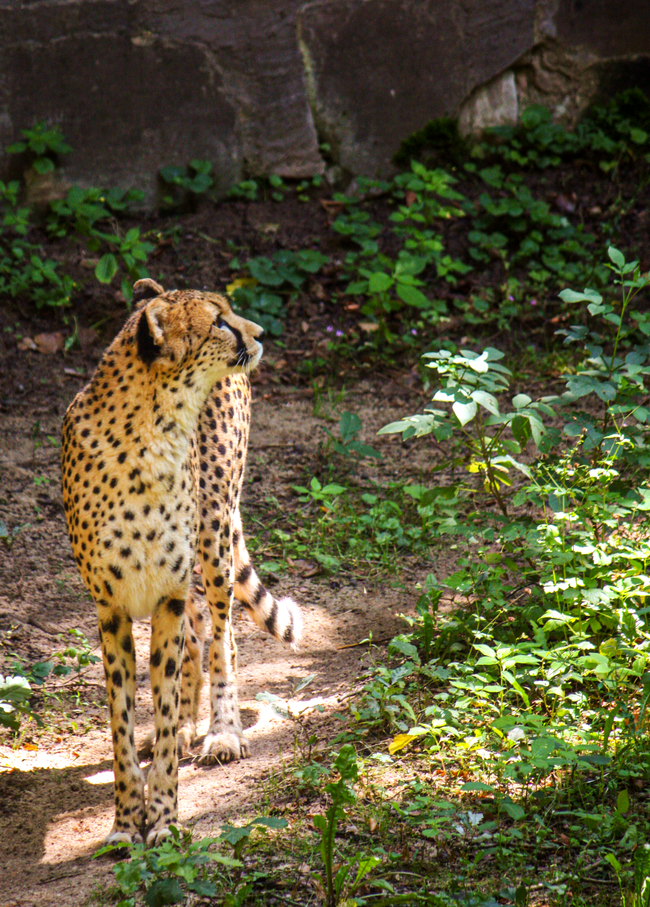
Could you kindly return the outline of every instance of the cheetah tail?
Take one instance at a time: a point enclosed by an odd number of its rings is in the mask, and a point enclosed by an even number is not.
[[[275,599],[266,589],[250,563],[244,563],[237,571],[234,590],[235,597],[241,601],[249,616],[257,626],[278,640],[290,644],[295,650],[302,636],[303,622],[299,606],[290,598]]]

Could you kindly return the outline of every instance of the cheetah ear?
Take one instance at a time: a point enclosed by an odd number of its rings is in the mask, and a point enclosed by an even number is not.
[[[135,282],[133,288],[133,302],[138,305],[147,300],[164,294],[164,288],[152,279],[148,278],[144,278]]]
[[[156,298],[153,302],[147,304],[139,318],[137,329],[137,343],[138,355],[148,366],[160,355],[161,349],[165,341],[165,328],[166,316],[169,310],[169,304],[160,298]]]

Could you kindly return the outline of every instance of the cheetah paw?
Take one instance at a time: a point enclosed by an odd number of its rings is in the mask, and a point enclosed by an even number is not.
[[[250,742],[241,732],[230,732],[208,733],[205,738],[201,753],[197,758],[197,762],[202,765],[220,764],[248,757],[250,753]]]
[[[121,845],[128,846],[132,844],[140,844],[143,840],[141,834],[137,831],[129,832],[113,829],[104,840],[102,846],[106,846],[110,845],[117,846]]]
[[[187,724],[178,729],[177,738],[177,748],[179,759],[190,754],[190,748],[196,737],[196,727],[192,724]]]
[[[154,847],[159,845],[172,836],[172,832],[168,825],[163,825],[158,827],[154,826],[148,832],[146,836],[146,843],[147,847]]]

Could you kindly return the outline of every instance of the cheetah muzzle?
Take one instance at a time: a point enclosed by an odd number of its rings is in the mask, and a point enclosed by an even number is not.
[[[193,291],[168,291],[149,279],[135,283],[136,309],[104,354],[89,384],[75,398],[64,417],[62,445],[63,502],[74,555],[84,581],[96,603],[114,750],[115,820],[108,843],[159,842],[177,819],[178,752],[187,750],[195,738],[202,675],[201,660],[206,630],[193,578],[197,553],[213,629],[209,657],[211,722],[198,759],[207,764],[246,757],[251,749],[240,722],[236,682],[236,651],[230,610],[236,595],[257,625],[284,643],[297,644],[302,628],[300,612],[291,599],[275,600],[263,587],[251,564],[243,536],[239,505],[250,423],[250,385],[247,375],[261,360],[263,329],[234,313],[223,296]],[[146,787],[134,743],[135,661],[132,620],[151,616],[150,672],[155,718],[153,756]]]

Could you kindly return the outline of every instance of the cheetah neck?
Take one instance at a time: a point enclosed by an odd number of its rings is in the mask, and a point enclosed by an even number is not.
[[[125,356],[126,351],[123,346],[118,357],[110,347],[91,381],[83,393],[85,409],[92,409],[98,400],[105,397],[110,384],[110,401],[106,409],[106,417],[94,449],[97,454],[123,468],[125,462],[137,469],[141,480],[150,488],[161,482],[166,489],[170,479],[188,458],[190,445],[197,427],[199,416],[213,385],[204,375],[197,376],[193,373],[179,373],[167,376],[142,363],[134,352],[130,357]]]

